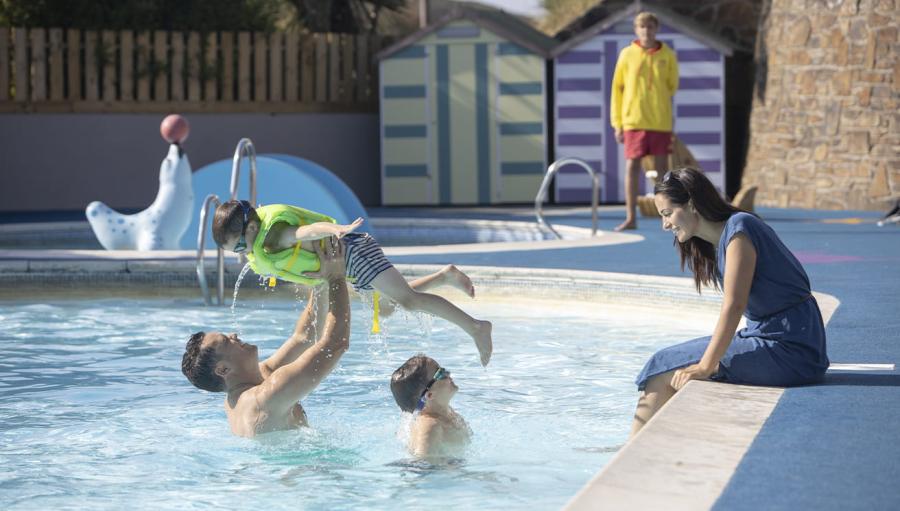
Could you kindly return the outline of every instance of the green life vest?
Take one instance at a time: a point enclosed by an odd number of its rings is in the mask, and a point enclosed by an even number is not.
[[[300,284],[313,286],[321,283],[321,279],[313,279],[303,276],[303,272],[314,272],[319,270],[320,264],[318,257],[315,253],[300,248],[300,241],[294,247],[276,252],[268,252],[264,247],[265,239],[270,230],[275,224],[284,223],[295,227],[299,227],[319,222],[337,223],[335,219],[315,212],[284,204],[275,204],[256,208],[256,212],[260,219],[260,229],[254,241],[252,250],[246,255],[252,270],[262,276],[274,276],[280,279]]]

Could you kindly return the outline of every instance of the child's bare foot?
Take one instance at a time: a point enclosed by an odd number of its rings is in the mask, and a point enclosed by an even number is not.
[[[480,356],[480,360],[483,366],[487,366],[490,360],[492,353],[492,323],[488,321],[478,321],[478,326],[476,332],[473,336]]]
[[[455,266],[451,264],[442,269],[441,271],[445,283],[462,291],[472,298],[475,296],[475,290],[470,278]]]
[[[635,230],[637,227],[635,221],[629,221],[627,220],[613,229],[615,232],[619,232],[627,230]]]

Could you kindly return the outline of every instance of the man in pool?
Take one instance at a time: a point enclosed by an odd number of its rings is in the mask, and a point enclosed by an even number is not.
[[[298,401],[313,391],[334,368],[349,345],[350,308],[345,278],[344,247],[336,238],[330,237],[322,248],[317,242],[315,251],[321,262],[320,270],[308,276],[325,281],[311,292],[309,302],[296,324],[293,334],[271,357],[260,363],[256,346],[243,342],[234,334],[228,335],[218,332],[197,332],[188,340],[182,362],[182,371],[192,384],[203,390],[226,393],[224,405],[231,431],[237,436],[250,437],[269,432],[308,426],[305,413]],[[316,303],[328,302],[327,313],[318,338],[316,331]]]

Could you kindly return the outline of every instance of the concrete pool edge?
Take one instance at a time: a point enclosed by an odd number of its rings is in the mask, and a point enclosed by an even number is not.
[[[781,396],[783,389],[692,382],[667,404],[567,505],[566,509],[630,508],[709,509],[721,494],[747,450]],[[719,304],[718,294],[709,292],[697,296],[691,278],[651,276],[591,271],[464,266],[477,285],[520,295],[525,291],[536,298],[562,296],[574,300],[647,303],[701,310],[715,314]],[[191,252],[156,253],[152,258],[145,253],[112,253],[104,251],[27,251],[0,251],[0,284],[30,283],[41,285],[67,280],[92,286],[118,281],[156,286],[160,284],[196,290],[195,254]],[[405,264],[396,266],[407,276],[420,276],[439,269],[442,265]],[[833,296],[815,293],[827,324],[839,303]],[[240,270],[240,263],[230,262],[226,269],[232,277]]]
[[[378,239],[386,243],[382,247],[388,256],[439,254],[530,251],[616,245],[643,241],[644,237],[638,234],[599,230],[593,237],[589,228],[561,224],[553,227],[563,239],[551,239],[550,233],[533,221],[485,219],[424,217],[420,218],[370,217],[370,223]],[[142,253],[135,251],[106,251],[100,247],[87,221],[0,224],[0,258],[22,258],[22,252],[53,252],[49,257],[76,257],[66,254],[74,250],[60,247],[48,240],[61,239],[66,241],[65,247],[75,247],[74,252],[93,252],[96,257],[111,259],[126,257],[153,257],[158,254],[163,258],[195,256],[197,250],[166,250]],[[423,240],[431,242],[406,245],[411,239]],[[21,249],[7,247],[26,247]]]

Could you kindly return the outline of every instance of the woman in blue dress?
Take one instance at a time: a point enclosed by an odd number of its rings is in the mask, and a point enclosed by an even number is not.
[[[683,268],[687,266],[692,271],[698,292],[706,285],[722,289],[724,297],[714,334],[660,350],[650,358],[636,380],[641,396],[638,403],[631,435],[637,433],[659,408],[690,380],[703,379],[748,385],[789,386],[813,383],[822,377],[829,364],[826,352],[825,328],[818,305],[811,293],[809,280],[802,266],[769,226],[753,214],[743,212],[724,201],[712,184],[701,172],[690,168],[682,168],[668,172],[655,188],[655,204],[662,218],[663,229],[673,232]],[[736,332],[742,314],[747,318],[746,327]]]

